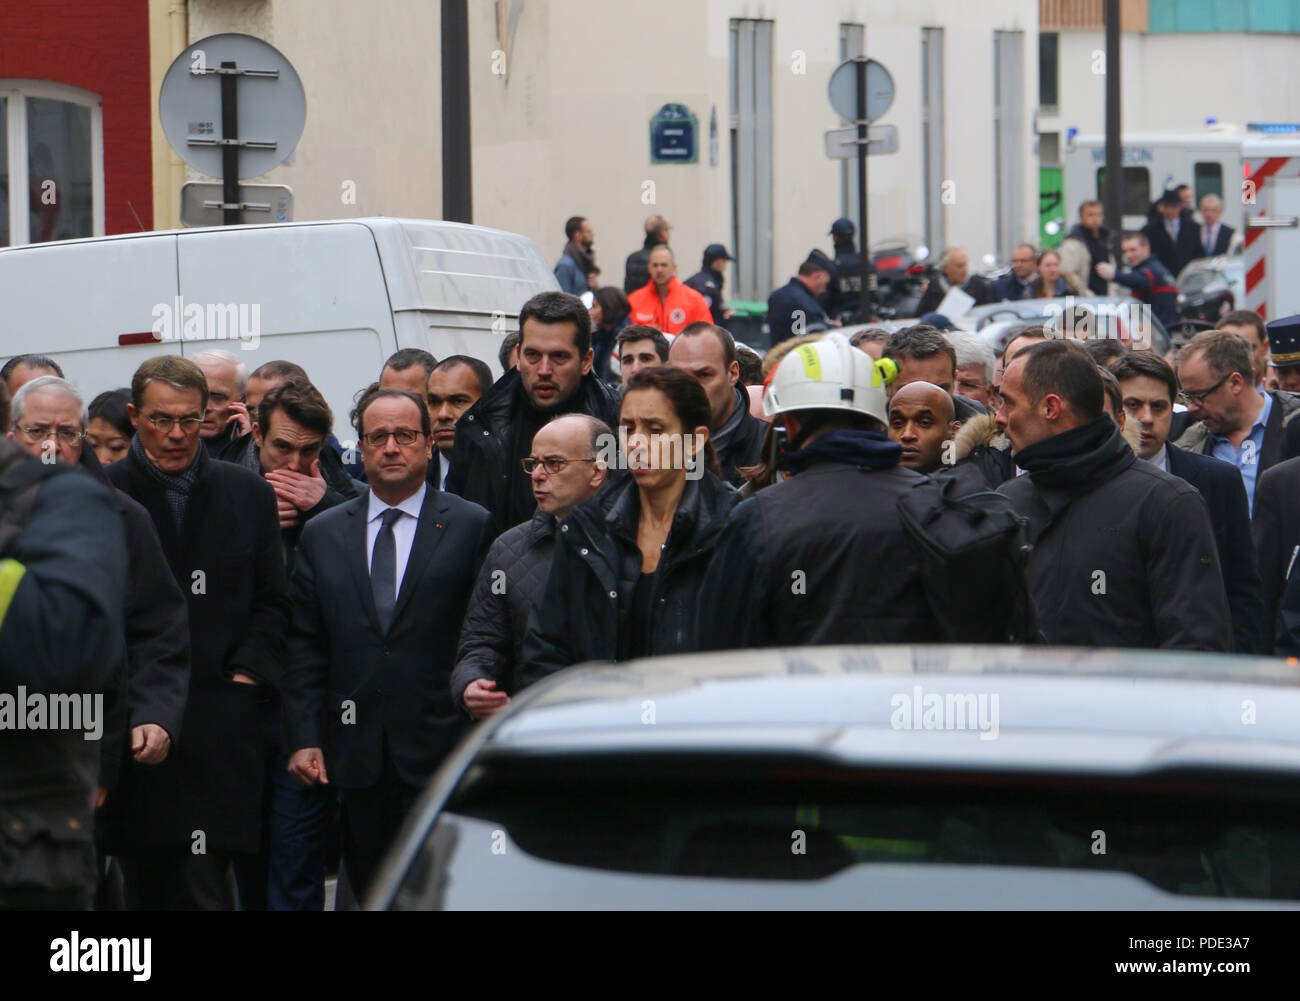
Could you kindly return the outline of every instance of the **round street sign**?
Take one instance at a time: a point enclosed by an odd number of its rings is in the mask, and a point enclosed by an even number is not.
[[[226,138],[222,134],[221,63],[234,62],[238,108],[237,123],[239,140],[252,144],[239,147],[238,170],[241,179],[263,175],[292,155],[305,127],[306,109],[304,88],[296,72],[285,56],[263,40],[248,35],[229,33],[209,36],[191,44],[174,60],[164,77],[159,98],[159,117],[168,142],[187,164],[209,177],[222,178],[222,147],[211,141]]]
[[[850,59],[838,66],[831,76],[828,87],[829,101],[842,120],[857,121],[857,60]],[[865,120],[874,121],[882,117],[892,105],[895,92],[892,76],[880,62],[868,59],[866,63],[866,109]]]

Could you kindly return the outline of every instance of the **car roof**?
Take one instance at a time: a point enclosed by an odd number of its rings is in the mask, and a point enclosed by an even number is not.
[[[903,645],[899,646],[798,648],[685,655],[569,669],[522,694],[482,735],[485,751],[532,754],[667,751],[800,753],[892,767],[982,768],[1135,774],[1155,769],[1221,767],[1300,772],[1300,670],[1280,659],[1159,651]],[[935,696],[952,723],[964,717],[966,726],[928,727],[920,714]]]

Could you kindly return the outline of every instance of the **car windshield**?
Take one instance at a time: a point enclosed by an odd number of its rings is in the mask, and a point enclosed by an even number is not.
[[[1193,294],[1204,290],[1211,284],[1221,280],[1217,272],[1209,270],[1185,271],[1179,283],[1179,291],[1185,294]]]
[[[818,761],[727,759],[693,763],[681,757],[590,760],[509,757],[472,770],[425,842],[425,854],[436,848],[440,828],[459,819],[479,820],[483,830],[496,830],[534,862],[626,873],[739,880],[820,880],[867,863],[1076,870],[1082,875],[1126,874],[1169,894],[1267,900],[1300,900],[1300,806],[1292,789],[1242,776],[1189,774],[1145,778],[925,773],[852,768]],[[431,871],[427,862],[411,868],[417,883]],[[402,894],[411,902],[413,888],[409,881]]]

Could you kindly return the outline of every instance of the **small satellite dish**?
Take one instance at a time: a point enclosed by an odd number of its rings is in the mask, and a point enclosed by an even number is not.
[[[189,166],[210,177],[223,178],[223,141],[232,138],[223,126],[223,89],[233,94],[237,114],[233,116],[239,179],[263,175],[291,156],[302,134],[306,117],[305,93],[299,76],[284,55],[265,41],[245,34],[225,33],[206,37],[191,44],[174,60],[163,79],[159,100],[159,114],[164,134],[174,150]]]

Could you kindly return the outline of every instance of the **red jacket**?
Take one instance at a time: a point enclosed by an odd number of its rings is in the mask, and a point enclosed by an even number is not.
[[[630,324],[654,326],[667,335],[675,335],[687,325],[697,321],[712,323],[713,318],[706,299],[699,293],[681,283],[677,278],[673,277],[670,282],[667,295],[662,301],[652,280],[628,296],[630,307]]]

